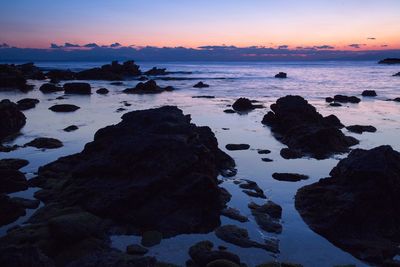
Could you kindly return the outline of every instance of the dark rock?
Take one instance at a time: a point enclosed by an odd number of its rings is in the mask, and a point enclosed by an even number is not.
[[[101,94],[104,95],[109,93],[109,90],[105,88],[101,88],[96,91],[97,94]]]
[[[7,169],[18,170],[28,165],[29,163],[29,161],[22,159],[15,159],[11,158],[13,159],[1,159],[0,162],[0,170],[3,169]]]
[[[141,244],[146,247],[151,247],[160,244],[163,238],[163,234],[158,231],[147,231],[142,234]]]
[[[79,129],[78,126],[74,125],[71,125],[67,127],[63,129],[63,130],[67,132],[71,132]]]
[[[258,205],[252,201],[248,206],[250,208],[251,212],[260,228],[268,232],[274,233],[278,233],[278,234],[282,232],[282,226],[279,221],[281,217],[282,212],[282,208],[278,205],[271,201],[269,201],[263,205]]]
[[[200,96],[192,96],[192,98],[204,98],[211,99],[215,98],[215,96],[207,95],[204,95]]]
[[[236,113],[233,109],[226,109],[225,108],[224,113],[230,113],[228,114]]]
[[[350,125],[352,126],[348,126],[345,128],[351,132],[361,134],[364,132],[375,132],[378,130],[374,127],[369,125],[368,126],[362,125]]]
[[[0,169],[0,182],[1,186],[0,189],[0,193],[11,193],[21,191],[28,189],[28,183],[23,173],[15,169],[7,168],[3,169]]]
[[[19,146],[17,145],[9,146],[0,144],[0,152],[7,152],[5,153],[13,151],[19,148]]]
[[[252,197],[261,198],[266,199],[266,198],[265,194],[257,191],[246,190],[242,190],[242,192],[243,192],[249,196]]]
[[[249,219],[245,216],[240,214],[240,211],[234,208],[228,207],[224,209],[223,209],[221,213],[222,215],[237,221],[242,222],[247,222],[248,220]]]
[[[125,93],[130,94],[152,94],[161,93],[167,91],[171,91],[174,89],[170,86],[168,86],[163,88],[157,85],[155,81],[154,80],[150,80],[144,83],[140,82],[133,88],[128,88],[122,91]]]
[[[0,64],[0,91],[4,89],[4,90],[17,89],[24,91],[31,89],[31,88],[28,84],[27,86],[27,82],[26,78],[21,70],[17,68],[17,66],[13,64]]]
[[[240,112],[245,112],[250,111],[256,108],[261,108],[264,106],[260,105],[254,105],[252,101],[246,98],[239,98],[233,103],[232,107],[235,111]]]
[[[228,144],[225,146],[227,150],[233,151],[238,150],[248,150],[250,147],[250,145],[246,144]]]
[[[146,81],[150,79],[146,76],[141,76],[136,80],[142,81]]]
[[[209,241],[200,241],[194,245],[189,248],[189,254],[196,266],[208,266],[212,262],[218,260],[227,260],[236,264],[240,264],[240,258],[236,255],[230,252],[226,251],[217,250],[213,250],[214,244]]]
[[[241,190],[245,193],[250,196],[254,197],[263,198],[265,199],[266,197],[262,189],[258,186],[256,182],[248,180],[245,180],[245,183],[242,183],[238,186],[241,188],[246,190]]]
[[[43,72],[36,66],[32,63],[30,63],[32,62],[23,64],[19,65],[16,65],[16,67],[23,75],[25,79],[38,80],[42,80],[46,79],[46,78]]]
[[[377,95],[376,91],[372,90],[365,90],[362,92],[362,96],[367,97],[373,97],[377,96]]]
[[[116,111],[117,113],[122,112],[128,110],[125,108],[118,108]]]
[[[17,105],[20,110],[26,110],[31,109],[36,107],[36,106],[40,101],[37,99],[29,98],[25,98],[18,101],[17,100]]]
[[[392,76],[400,76],[400,72],[397,73]]]
[[[335,95],[333,99],[334,99],[335,102],[344,103],[359,103],[361,101],[358,97],[354,96],[337,95]]]
[[[269,154],[272,152],[270,150],[266,149],[258,149],[257,153],[258,151],[258,154]]]
[[[54,262],[40,251],[37,247],[31,246],[26,246],[22,247],[18,246],[10,246],[8,247],[0,248],[0,266],[9,267],[52,267],[56,266]]]
[[[400,64],[400,58],[386,58],[384,59],[379,61],[378,63],[381,64]]]
[[[163,75],[167,75],[169,74],[166,70],[166,68],[161,68],[153,67],[153,68],[145,72],[144,71],[144,75],[155,76]]]
[[[41,85],[39,89],[42,93],[52,93],[61,91],[65,90],[60,86],[58,86],[52,83],[45,83]]]
[[[400,102],[400,97],[396,98],[395,98],[391,101]]]
[[[35,209],[39,206],[40,202],[39,200],[35,200],[27,199],[19,197],[13,197],[9,200],[14,203],[15,203],[20,206],[27,209]]]
[[[331,103],[335,100],[331,97],[327,97],[325,98],[326,102]]]
[[[308,176],[294,173],[273,173],[272,176],[275,180],[282,181],[295,182],[308,179],[309,178]]]
[[[201,81],[197,83],[192,87],[197,88],[208,88],[209,86],[209,85],[204,83]]]
[[[59,105],[54,105],[48,109],[54,112],[72,112],[77,110],[81,108],[75,105],[69,104],[57,104]]]
[[[400,153],[394,150],[389,146],[380,146],[370,150],[356,149],[351,152],[347,158],[340,160],[330,173],[330,177],[323,179],[316,183],[301,188],[297,193],[295,199],[295,206],[306,223],[316,232],[321,235],[340,248],[345,250],[361,260],[380,265],[387,259],[391,259],[397,254],[400,241],[400,208],[398,204],[400,200]]]
[[[267,162],[272,162],[273,160],[269,158],[261,158],[262,161]]]
[[[336,117],[323,117],[316,109],[300,96],[287,96],[282,98],[278,99],[276,103],[271,105],[272,111],[268,112],[263,118],[262,123],[270,126],[272,131],[277,139],[288,146],[290,150],[286,150],[283,154],[281,150],[281,155],[290,156],[294,154],[308,155],[317,159],[323,159],[328,157],[334,153],[343,153],[349,151],[349,147],[358,143],[356,139],[352,137],[346,136],[339,129],[343,126]]]
[[[287,78],[287,73],[283,72],[279,72],[279,73],[275,75],[275,78]]]
[[[134,61],[127,61],[122,64],[119,64],[118,61],[114,61],[110,64],[103,65],[99,68],[94,68],[86,70],[76,73],[76,78],[82,80],[109,80],[111,81],[116,80],[116,81],[141,75],[141,70],[140,72],[139,66],[136,65]]]
[[[0,101],[0,143],[5,138],[11,135],[18,133],[23,126],[24,126],[26,122],[26,118],[22,112],[21,112],[16,104],[12,102],[7,99]]]
[[[296,159],[301,158],[303,157],[303,153],[301,151],[288,148],[282,148],[280,152],[281,157],[285,159]]]
[[[0,226],[6,225],[16,220],[20,217],[25,215],[25,209],[21,206],[18,204],[14,202],[12,202],[8,196],[4,194],[0,194]],[[0,264],[2,261],[2,251],[0,248]],[[8,266],[6,265],[0,265],[1,266]]]
[[[126,249],[126,253],[132,255],[143,255],[147,253],[148,253],[149,250],[148,249],[137,244],[131,244],[133,245],[128,245]]]
[[[51,70],[45,74],[50,79],[52,83],[58,83],[58,81],[69,80],[75,80],[76,78],[76,74],[73,72],[69,70]]]
[[[253,247],[262,249],[276,253],[280,251],[279,250],[277,244],[273,242],[268,242],[264,244],[259,243],[250,239],[248,233],[246,229],[240,228],[234,225],[225,225],[217,228],[215,231],[216,236],[222,240],[226,242],[231,243],[240,247],[247,248]]]
[[[333,107],[340,107],[343,105],[337,102],[333,102],[333,103],[328,104]]]
[[[91,94],[91,87],[89,83],[75,82],[71,83],[65,83],[63,86],[64,90],[66,94]]]
[[[24,146],[29,146],[41,149],[52,149],[59,148],[63,146],[62,142],[54,138],[50,138],[40,137],[39,138],[35,138],[35,139],[25,144]]]

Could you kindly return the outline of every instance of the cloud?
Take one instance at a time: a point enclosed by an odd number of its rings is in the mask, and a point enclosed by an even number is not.
[[[282,45],[278,46],[278,49],[287,49],[290,47],[287,45]]]
[[[388,45],[387,44],[383,44],[383,45],[380,46],[382,47],[388,47]]]
[[[376,40],[376,38],[374,37],[367,37],[367,40]]]
[[[326,45],[323,45],[319,46],[315,46],[312,48],[319,49],[334,49],[335,47],[334,46]]]
[[[117,42],[112,44],[109,46],[112,48],[117,48],[123,46],[119,43]]]
[[[10,46],[8,44],[4,43],[1,44],[0,42],[0,48],[9,48]]]
[[[84,45],[83,46],[83,47],[90,48],[98,48],[99,46],[95,43],[89,43]]]
[[[235,49],[238,47],[234,46],[227,46],[224,45],[220,46],[202,46],[198,47],[199,49],[210,50],[216,50]]]
[[[74,44],[66,42],[64,45],[65,48],[77,48],[82,47],[80,45],[76,44]]]
[[[351,44],[347,46],[357,49],[361,48],[361,46],[365,46],[367,44]]]

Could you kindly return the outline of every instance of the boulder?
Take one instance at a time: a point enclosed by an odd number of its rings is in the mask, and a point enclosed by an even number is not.
[[[46,79],[46,77],[42,71],[36,66],[35,67],[34,63],[30,62],[31,63],[20,64],[22,65],[16,65],[16,67],[23,75],[25,79],[38,80],[42,80]]]
[[[33,87],[27,84],[27,79],[22,71],[16,65],[12,64],[0,64],[0,91],[3,90],[9,90],[18,89],[22,91],[30,90]]]
[[[42,93],[46,94],[48,93],[52,93],[61,91],[65,90],[60,86],[55,85],[57,84],[49,83],[45,83],[41,85],[39,89]]]
[[[80,80],[107,80],[111,81],[116,80],[116,81],[141,75],[141,72],[138,65],[136,65],[134,61],[127,61],[122,64],[119,64],[118,61],[114,61],[110,64],[103,65],[99,68],[94,68],[86,70],[81,71],[76,73],[76,78]]]
[[[72,112],[77,110],[81,108],[75,105],[69,104],[58,104],[50,107],[49,110],[53,111],[54,112]]]
[[[35,138],[35,139],[25,144],[24,146],[28,146],[37,148],[42,149],[52,149],[59,148],[63,146],[62,142],[57,139],[53,138],[38,137],[40,138]]]
[[[5,159],[1,159],[0,162],[0,169],[7,169],[18,170],[28,165],[29,163],[29,161],[22,159],[7,158]]]
[[[214,244],[209,241],[200,241],[194,245],[189,248],[189,254],[196,267],[197,266],[208,266],[208,264],[217,260],[227,260],[236,264],[240,266],[240,258],[236,255],[230,252],[222,250],[213,250]]]
[[[351,132],[361,134],[364,132],[376,132],[377,130],[374,126],[368,125],[350,125],[352,126],[347,126],[346,129]]]
[[[250,147],[250,145],[246,144],[228,144],[225,146],[227,150],[233,151],[240,150],[248,150]]]
[[[141,244],[146,247],[152,247],[161,243],[163,236],[161,232],[157,231],[145,231],[142,235]]]
[[[6,168],[4,169],[0,169],[0,182],[1,186],[0,189],[0,193],[11,193],[21,191],[28,189],[28,182],[23,173],[15,169]]]
[[[254,105],[253,102],[255,101],[252,101],[246,98],[239,98],[234,102],[232,106],[233,110],[237,111],[238,112],[245,112],[250,111],[256,108],[261,108],[264,106],[260,105]]]
[[[96,91],[97,94],[101,94],[104,95],[109,93],[109,90],[105,88],[101,88],[97,90]]]
[[[279,72],[279,73],[275,75],[275,78],[287,78],[287,73],[283,72]]]
[[[397,73],[392,76],[400,76],[400,72]]]
[[[262,123],[271,127],[271,129],[276,138],[288,147],[285,152],[280,154],[285,158],[284,154],[291,158],[294,156],[309,156],[318,159],[324,159],[335,153],[343,153],[349,151],[349,147],[359,143],[355,138],[344,135],[340,130],[343,126],[335,116],[331,116],[323,117],[316,109],[300,96],[289,96],[278,99],[276,103],[271,105],[271,111],[264,116]]]
[[[158,86],[156,82],[154,80],[150,80],[144,83],[140,82],[133,88],[128,88],[122,91],[125,93],[130,94],[154,94],[161,93],[167,91],[172,91],[173,89],[173,87],[169,86],[163,88],[163,87]]]
[[[10,197],[4,194],[0,193],[0,226],[6,225],[16,220],[20,217],[25,215],[25,208],[24,208],[17,203],[14,202],[10,200]],[[1,250],[0,251],[0,264],[2,255]],[[7,266],[5,265],[0,265],[3,266]]]
[[[63,86],[64,90],[66,94],[91,94],[91,87],[89,83],[75,82],[71,83],[65,83]]]
[[[221,213],[222,215],[234,220],[236,220],[240,222],[247,222],[248,220],[248,218],[240,213],[240,211],[234,208],[228,207],[224,209],[223,209]]]
[[[272,176],[275,180],[282,181],[295,182],[303,180],[307,180],[309,177],[305,175],[293,173],[273,173]]]
[[[384,59],[379,61],[378,63],[381,64],[400,64],[400,58],[386,58]]]
[[[204,83],[201,81],[197,83],[192,87],[197,88],[208,88],[209,86],[209,85]]]
[[[344,103],[353,103],[355,104],[360,102],[361,100],[361,99],[355,96],[336,95],[333,98],[335,102]]]
[[[155,76],[163,75],[167,75],[169,74],[166,70],[166,68],[161,68],[153,67],[153,68],[145,72],[144,71],[144,75]]]
[[[78,126],[74,125],[71,125],[63,129],[65,132],[71,132],[79,129]]]
[[[315,183],[301,188],[297,193],[295,199],[295,206],[306,223],[316,232],[324,237],[337,246],[345,250],[361,260],[369,262],[375,265],[381,265],[385,260],[393,258],[398,252],[398,247],[400,243],[400,208],[398,204],[400,200],[400,153],[386,145],[374,148],[370,150],[356,149],[351,152],[347,158],[340,160],[336,167],[331,170],[330,177],[322,179]]]
[[[18,107],[21,111],[31,109],[36,107],[36,106],[40,101],[37,99],[29,98],[25,98],[18,101],[17,100],[17,105]]]
[[[76,74],[73,72],[69,70],[51,70],[46,73],[46,76],[50,79],[52,83],[58,83],[59,81],[68,80],[75,80],[76,78]]]
[[[24,126],[26,122],[26,118],[22,112],[21,112],[16,104],[7,99],[0,101],[0,142],[8,136],[18,133],[23,126]]]
[[[362,96],[367,97],[373,97],[377,96],[377,94],[375,90],[365,90],[362,92]]]

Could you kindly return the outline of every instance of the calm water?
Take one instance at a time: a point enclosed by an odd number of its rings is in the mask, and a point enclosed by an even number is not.
[[[128,95],[121,93],[123,89],[134,86],[137,81],[126,81],[124,86],[113,86],[104,81],[90,81],[94,90],[105,86],[111,93],[106,96],[99,95],[83,96],[69,95],[65,100],[54,100],[63,93],[44,95],[37,89],[43,82],[30,81],[36,89],[28,93],[0,92],[0,99],[8,98],[14,101],[27,97],[37,98],[41,101],[36,108],[25,112],[27,123],[20,136],[9,143],[22,145],[36,137],[53,137],[62,140],[65,146],[59,149],[42,151],[34,148],[22,148],[10,153],[0,153],[0,158],[25,158],[31,163],[22,169],[29,177],[33,177],[38,167],[60,157],[81,151],[84,145],[93,139],[93,135],[99,128],[119,122],[122,114],[115,111],[122,106],[129,111],[168,105],[177,105],[187,114],[191,114],[194,124],[211,126],[223,150],[227,143],[247,143],[251,145],[251,150],[228,152],[237,162],[238,175],[230,179],[225,179],[223,185],[234,196],[228,205],[238,209],[251,220],[243,224],[221,216],[222,224],[235,224],[247,228],[251,237],[261,243],[264,237],[280,239],[280,254],[272,254],[259,249],[243,249],[217,239],[213,233],[202,235],[183,235],[163,240],[161,244],[152,248],[149,254],[166,261],[182,265],[188,259],[187,250],[194,243],[201,240],[211,240],[216,245],[225,245],[250,266],[275,259],[301,263],[307,266],[327,266],[352,263],[362,267],[366,265],[337,248],[328,241],[310,230],[294,208],[294,195],[299,188],[325,177],[343,155],[320,161],[309,159],[283,160],[278,153],[284,146],[275,140],[268,127],[262,126],[261,121],[269,106],[279,97],[289,94],[297,94],[307,98],[323,115],[336,114],[345,125],[358,124],[371,124],[379,130],[375,133],[351,134],[361,141],[358,147],[369,148],[384,144],[392,145],[396,150],[400,150],[400,104],[384,100],[400,96],[400,78],[390,76],[399,71],[400,67],[379,65],[372,62],[270,63],[138,63],[144,71],[154,66],[165,67],[170,71],[193,71],[191,75],[168,75],[175,77],[187,77],[193,80],[169,81],[157,81],[161,85],[173,85],[176,91],[154,95]],[[283,207],[283,233],[278,235],[267,233],[259,229],[247,206],[250,201],[261,203],[265,201],[247,196],[232,182],[236,179],[250,179],[256,181],[270,199]],[[327,105],[323,98],[336,94],[359,95],[366,89],[376,90],[379,97],[372,99],[363,99],[361,103],[334,108]],[[253,111],[246,115],[226,114],[222,111],[237,98],[242,96],[262,101],[266,108]],[[270,175],[275,172],[296,172],[309,175],[310,180],[293,183],[274,181]],[[104,63],[37,63],[42,68],[66,68],[77,70],[98,66]],[[112,245],[123,251],[127,245],[141,241],[138,236],[112,236]],[[82,107],[74,113],[60,114],[51,112],[48,108],[57,103],[70,103]],[[273,152],[268,156],[274,162],[267,163],[260,160],[264,155],[259,155],[255,149],[269,149]],[[16,222],[0,228],[0,236],[13,225],[22,223],[34,212],[29,210],[27,215]],[[72,124],[79,125],[79,130],[67,134],[62,129]],[[36,189],[32,188],[12,195],[31,197]],[[280,80],[272,77],[279,71],[287,72],[290,78]],[[200,89],[191,87],[201,79],[211,87]],[[214,95],[216,99],[192,99],[198,95]],[[122,101],[127,101],[133,105],[125,108]]]

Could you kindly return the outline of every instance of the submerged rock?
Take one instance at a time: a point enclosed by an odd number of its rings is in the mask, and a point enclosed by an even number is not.
[[[392,76],[400,76],[400,72],[397,73]]]
[[[240,258],[236,255],[230,252],[223,250],[213,250],[214,244],[209,241],[201,241],[190,247],[189,254],[192,260],[195,265],[193,266],[205,267],[214,262],[214,264],[216,260],[225,260],[233,263],[240,266]],[[232,266],[232,265],[211,265],[214,266]]]
[[[39,89],[42,93],[46,94],[47,93],[52,93],[61,91],[65,90],[60,86],[55,85],[57,84],[49,83],[44,83],[46,84],[42,84]]]
[[[303,180],[307,180],[309,178],[308,176],[294,173],[273,173],[272,176],[275,180],[282,181],[295,182]]]
[[[377,130],[374,126],[368,125],[350,125],[352,126],[348,126],[345,128],[351,132],[361,134],[364,132],[376,132]]]
[[[101,88],[97,90],[96,91],[97,94],[101,94],[104,95],[109,93],[109,90],[105,88]]]
[[[34,73],[29,71],[25,69],[24,65],[4,64],[0,64],[0,90],[9,90],[18,89],[22,91],[25,91],[33,88],[27,84],[27,79],[31,79],[35,78]]]
[[[261,198],[265,199],[266,197],[263,190],[258,186],[256,182],[249,180],[245,180],[245,183],[242,183],[238,186],[243,189],[244,189],[243,192],[250,196],[255,197]]]
[[[201,81],[197,83],[192,87],[197,88],[208,88],[209,86],[209,85],[204,83]]]
[[[215,97],[216,96],[209,95],[202,95],[198,96],[192,96],[192,98],[199,98],[214,99]]]
[[[330,172],[330,177],[323,179],[316,183],[301,188],[297,193],[295,199],[295,206],[304,220],[314,231],[323,236],[337,246],[349,252],[356,257],[368,262],[380,265],[387,259],[392,259],[394,255],[398,254],[398,247],[400,243],[400,207],[397,203],[400,203],[400,153],[394,150],[389,146],[380,146],[370,150],[356,149],[351,152],[347,158],[341,160]]]
[[[400,58],[386,58],[384,59],[379,61],[378,63],[381,64],[400,64]]]
[[[252,202],[247,206],[250,208],[251,212],[260,228],[267,232],[278,233],[278,234],[282,232],[282,226],[279,221],[281,217],[282,212],[282,208],[278,205],[271,201],[269,201],[263,205],[259,205],[253,202]]]
[[[373,97],[377,96],[377,94],[375,90],[365,90],[362,92],[362,96],[367,97]]]
[[[63,143],[57,139],[53,138],[52,138],[38,137],[40,138],[35,138],[35,139],[25,144],[24,146],[29,146],[42,149],[52,149],[59,148],[63,146]]]
[[[287,78],[287,73],[283,72],[279,72],[279,73],[275,75],[275,78]]]
[[[262,123],[269,126],[277,139],[289,147],[288,153],[284,152],[289,156],[296,155],[308,155],[317,159],[323,159],[329,157],[331,154],[349,152],[349,147],[359,143],[354,137],[345,136],[340,130],[342,125],[336,117],[332,115],[324,117],[316,111],[316,109],[300,96],[287,96],[282,98],[278,99],[276,103],[271,105],[272,111],[268,112],[263,118]]]
[[[245,112],[250,111],[257,108],[261,108],[264,106],[260,105],[256,105],[252,103],[255,101],[252,101],[246,98],[239,98],[234,102],[232,106],[233,110],[234,110],[238,112]]]
[[[7,137],[14,134],[18,133],[22,127],[26,124],[26,119],[25,115],[21,112],[16,104],[7,99],[0,101],[0,143]]]
[[[75,82],[71,83],[65,83],[63,86],[64,90],[66,94],[82,94],[86,95],[87,94],[91,94],[91,87],[89,83]]]
[[[36,107],[36,106],[40,101],[37,99],[29,98],[25,98],[18,101],[17,100],[17,105],[20,110],[26,110],[31,109]]]
[[[174,87],[170,86],[164,87],[164,88],[157,85],[157,84],[154,80],[150,80],[144,83],[140,82],[133,88],[128,88],[122,91],[125,93],[130,94],[152,94],[161,93],[167,91],[172,91]]]
[[[161,68],[153,67],[153,68],[145,72],[144,71],[144,75],[155,76],[163,75],[167,75],[170,73],[166,71],[166,68]]]
[[[222,112],[230,114],[237,113],[232,109],[226,109]]]
[[[250,145],[246,144],[228,144],[225,146],[227,150],[233,151],[240,150],[248,150],[250,147]]]
[[[53,111],[54,112],[72,112],[77,110],[81,108],[75,105],[69,104],[58,104],[50,107],[49,110]]]
[[[148,249],[137,244],[132,244],[134,245],[128,245],[126,249],[126,253],[132,255],[143,255],[147,253],[148,253],[149,250]]]
[[[336,95],[335,95],[333,99],[334,99],[335,102],[344,103],[358,103],[362,100],[355,96]]]

